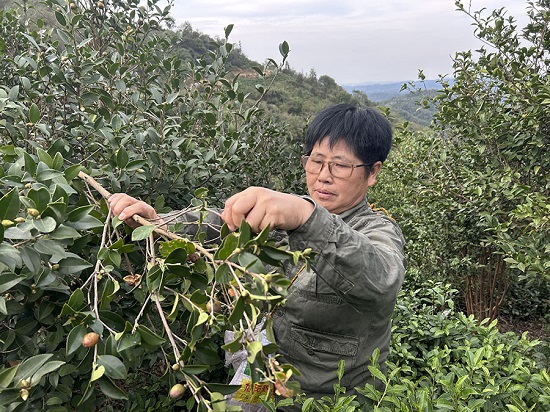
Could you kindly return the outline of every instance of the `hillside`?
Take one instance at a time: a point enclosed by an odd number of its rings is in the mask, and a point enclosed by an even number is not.
[[[437,91],[441,88],[440,82],[435,80],[425,80],[423,81],[375,83],[370,83],[342,86],[345,90],[351,93],[356,92],[361,92],[366,94],[370,100],[375,102],[379,105],[390,108],[396,114],[408,121],[423,126],[429,126],[436,109],[424,105],[422,101],[428,97],[433,97]],[[405,86],[411,86],[418,91],[413,92]]]
[[[404,85],[411,83],[416,87],[425,90],[436,90],[442,88],[439,82],[435,80],[426,80],[422,82],[418,81],[382,82],[384,83],[365,83],[361,84],[341,85],[345,90],[351,93],[354,91],[360,91],[366,93],[369,97],[370,100],[378,103],[388,101],[394,98],[407,94],[408,92],[404,91]]]

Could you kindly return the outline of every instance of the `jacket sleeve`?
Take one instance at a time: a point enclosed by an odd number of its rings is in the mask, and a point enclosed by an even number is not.
[[[393,308],[398,292],[403,282],[405,270],[404,239],[398,226],[387,216],[374,212],[353,217],[348,224],[338,216],[330,213],[318,204],[309,219],[302,226],[289,234],[289,246],[293,250],[311,248],[317,255],[312,266],[315,273],[340,297],[361,312],[375,308],[379,310],[383,307]]]

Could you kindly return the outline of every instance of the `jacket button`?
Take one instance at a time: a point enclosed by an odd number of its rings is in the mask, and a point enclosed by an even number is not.
[[[314,350],[310,348],[310,349],[307,350],[307,352],[309,355],[313,355],[314,354]]]

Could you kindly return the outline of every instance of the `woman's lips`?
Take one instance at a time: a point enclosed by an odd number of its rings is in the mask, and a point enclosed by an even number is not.
[[[315,192],[319,198],[320,199],[328,199],[334,196],[334,193],[324,190],[316,190]]]

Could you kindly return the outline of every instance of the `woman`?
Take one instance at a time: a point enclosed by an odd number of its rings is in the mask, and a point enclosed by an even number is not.
[[[354,387],[362,387],[373,380],[368,372],[369,358],[375,349],[380,348],[380,365],[383,369],[390,347],[391,318],[399,289],[403,281],[405,268],[404,241],[400,230],[392,219],[371,209],[366,202],[367,189],[374,184],[393,143],[390,123],[374,109],[341,104],[322,110],[310,124],[306,133],[304,165],[309,196],[296,196],[258,187],[251,187],[228,198],[221,216],[231,230],[237,229],[244,218],[254,230],[259,231],[268,226],[278,229],[277,234],[294,250],[310,248],[318,254],[310,270],[300,273],[290,289],[286,303],[273,314],[274,331],[282,362],[292,363],[302,374],[296,378],[307,396],[317,398],[334,394],[333,384],[337,382],[336,371],[340,360],[345,360],[345,371],[342,384],[352,395]],[[138,214],[149,219],[159,218],[153,208],[124,194],[115,194],[108,200],[113,213],[123,220]],[[289,268],[287,275],[292,278],[299,269]]]

